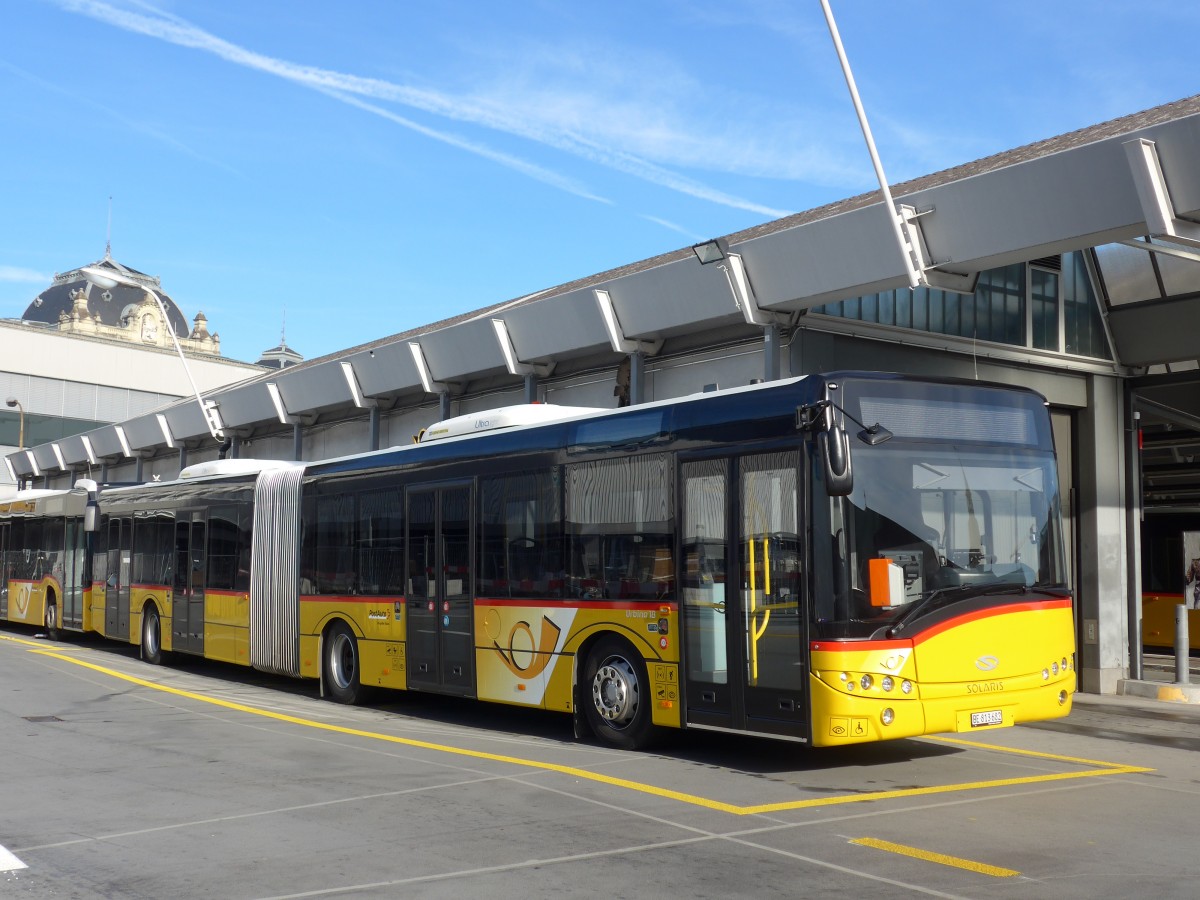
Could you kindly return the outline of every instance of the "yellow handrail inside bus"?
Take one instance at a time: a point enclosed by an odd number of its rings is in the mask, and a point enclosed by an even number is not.
[[[762,610],[763,618],[760,626],[758,619],[759,608],[756,593],[757,588],[755,542],[753,538],[747,540],[747,549],[749,556],[749,579],[747,619],[748,623],[750,660],[749,661],[749,684],[756,685],[758,678],[758,642],[764,635],[768,625],[771,611],[769,606],[770,580],[769,537],[763,539],[763,557],[764,605]]]

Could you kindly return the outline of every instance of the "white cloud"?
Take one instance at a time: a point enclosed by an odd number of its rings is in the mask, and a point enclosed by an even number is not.
[[[0,265],[0,282],[19,283],[33,283],[43,285],[48,285],[54,276],[21,267],[5,265]]]
[[[639,217],[665,228],[678,233],[686,237],[691,241],[695,243],[702,241],[703,237],[681,226],[662,218],[646,214],[643,214]]]
[[[353,96],[397,103],[431,114],[525,138],[692,197],[776,218],[787,213],[704,185],[613,144],[603,125],[614,121],[614,113],[597,119],[602,127],[576,131],[580,115],[564,116],[562,108],[574,105],[577,113],[586,114],[596,101],[547,103],[546,110],[558,109],[558,115],[537,114],[538,98],[515,99],[502,93],[471,98],[291,62],[257,53],[211,34],[179,18],[141,2],[137,6],[146,13],[116,7],[102,0],[57,0],[64,9],[87,16],[125,30],[212,54],[235,64],[297,83],[350,103]],[[590,199],[600,199],[571,179],[467,139],[432,129],[359,100],[352,104],[429,137],[492,160],[527,175]],[[707,160],[726,158],[721,146],[713,146]],[[618,145],[637,129],[632,126],[616,134]],[[651,120],[648,109],[634,117],[634,124]],[[676,146],[697,139],[685,137],[668,142]]]

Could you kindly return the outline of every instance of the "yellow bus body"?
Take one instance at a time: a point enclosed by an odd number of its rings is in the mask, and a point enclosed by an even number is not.
[[[1176,625],[1176,610],[1178,606],[1186,604],[1184,594],[1144,594],[1142,600],[1142,644],[1147,647],[1174,648]],[[1189,609],[1187,611],[1189,646],[1192,651],[1200,650],[1200,609]]]
[[[1068,715],[1076,688],[1073,615],[1069,599],[1008,605],[954,618],[908,641],[818,641],[812,643],[812,743],[816,746],[833,746],[948,732],[975,732]],[[884,677],[891,678],[892,690],[884,690]],[[906,681],[911,692],[902,691]]]

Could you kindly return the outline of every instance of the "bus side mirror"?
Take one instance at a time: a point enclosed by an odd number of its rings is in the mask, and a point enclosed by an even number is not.
[[[99,515],[99,505],[93,500],[89,500],[84,510],[83,521],[84,533],[93,533],[97,530]]]
[[[827,491],[830,496],[847,496],[853,492],[853,475],[848,436],[842,427],[836,426],[818,434],[817,439],[820,454],[823,461]]]

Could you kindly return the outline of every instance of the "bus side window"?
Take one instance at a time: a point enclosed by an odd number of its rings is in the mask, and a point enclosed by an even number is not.
[[[554,468],[535,472],[522,471],[484,479],[481,483],[480,551],[481,563],[477,593],[483,596],[531,598],[546,597],[557,598],[562,596],[564,585],[559,469]]]
[[[675,589],[672,550],[674,545],[673,482],[669,455],[651,454],[645,456],[577,463],[568,467],[566,482],[566,526],[570,560],[569,583],[572,596],[589,598],[653,600],[673,598]]]

